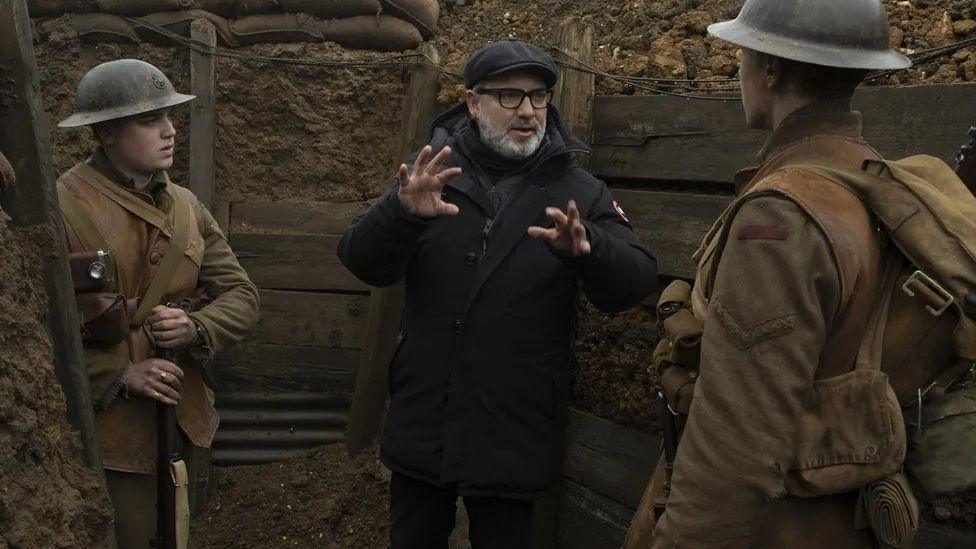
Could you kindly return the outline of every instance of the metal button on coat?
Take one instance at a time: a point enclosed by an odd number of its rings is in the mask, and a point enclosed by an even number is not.
[[[463,325],[463,321],[461,320],[455,320],[453,324],[453,331],[456,333],[460,333],[462,329]]]
[[[473,252],[469,252],[465,254],[464,259],[465,263],[470,266],[475,265],[477,261],[477,253]]]
[[[152,252],[149,257],[149,260],[151,264],[155,265],[159,264],[161,257],[161,256],[160,252],[156,251],[157,252]]]

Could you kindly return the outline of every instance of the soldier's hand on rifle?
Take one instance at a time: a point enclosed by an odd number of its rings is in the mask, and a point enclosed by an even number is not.
[[[442,195],[445,186],[463,172],[460,167],[444,169],[444,163],[451,154],[451,149],[445,146],[431,161],[432,147],[426,146],[421,152],[408,176],[408,168],[405,163],[400,166],[398,175],[399,181],[398,197],[405,210],[418,217],[431,218],[443,215],[455,215],[460,211],[456,205],[444,202]]]
[[[545,242],[554,249],[574,257],[584,256],[590,254],[591,247],[575,201],[569,200],[566,214],[558,208],[546,207],[546,213],[556,225],[552,228],[546,228],[535,226],[528,228],[529,235]]]
[[[175,406],[180,401],[181,381],[185,373],[176,365],[166,360],[151,358],[131,366],[126,383],[129,393],[148,398],[169,405]]]
[[[179,349],[190,346],[196,343],[198,339],[196,325],[183,309],[166,307],[160,304],[152,310],[146,321],[150,328],[154,340],[157,346],[166,349]]]

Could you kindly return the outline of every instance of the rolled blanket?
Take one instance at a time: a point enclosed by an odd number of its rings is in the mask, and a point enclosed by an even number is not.
[[[885,549],[899,549],[911,547],[919,526],[920,508],[906,476],[900,472],[872,482],[861,489],[857,507],[857,528],[870,527],[881,547]]]

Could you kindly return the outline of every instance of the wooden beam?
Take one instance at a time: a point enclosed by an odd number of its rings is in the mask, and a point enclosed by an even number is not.
[[[355,381],[360,352],[356,350],[246,342],[218,356],[214,370],[220,397],[218,402],[228,395],[247,392],[310,393],[353,393],[355,386]]]
[[[639,238],[656,257],[660,274],[671,277],[694,278],[696,264],[692,257],[708,230],[732,200],[731,196],[649,191],[641,191],[614,189],[613,195],[630,219]]]
[[[595,94],[595,75],[560,67],[554,100],[564,123],[575,136],[586,143],[592,143],[593,105]],[[559,48],[574,58],[587,64],[593,64],[593,29],[590,24],[581,22],[580,18],[570,17],[563,21],[558,30]]]
[[[248,339],[250,343],[349,349],[359,349],[363,347],[367,300],[367,296],[269,290],[260,290],[261,317],[253,333]]]
[[[369,287],[357,279],[341,262],[336,253],[340,237],[335,235],[276,234],[254,233],[231,233],[230,242],[237,257],[253,282],[263,289],[319,291],[352,291],[368,293]]]
[[[217,43],[216,31],[212,23],[204,19],[195,19],[190,26],[191,39],[199,43],[190,51],[191,83],[191,93],[197,97],[191,104],[189,150],[189,188],[208,209],[214,206],[215,186],[216,99],[215,86],[215,74],[216,56],[212,55]]]
[[[398,345],[404,299],[403,283],[391,287],[374,289],[370,296],[364,348],[361,358],[355,398],[351,410],[346,440],[348,450],[353,456],[371,445],[381,431],[386,409],[388,367]],[[411,153],[420,149],[428,142],[430,125],[441,110],[437,97],[439,90],[439,72],[423,62],[414,68],[403,103],[400,133],[401,141],[397,155],[392,164],[393,170]],[[441,54],[432,43],[426,43],[418,50],[436,64],[440,64]]]
[[[660,449],[660,444],[657,436],[637,431],[571,408],[567,432],[567,447],[563,473],[564,476],[632,509],[639,503],[648,479],[656,464]]]
[[[244,201],[234,203],[231,219],[231,232],[254,232],[335,235],[342,235],[354,218],[363,212],[368,205],[362,202],[342,203],[313,203]]]
[[[52,237],[50,244],[39,257],[48,299],[48,326],[53,346],[54,369],[65,395],[69,423],[79,432],[88,463],[99,477],[103,477],[94,424],[93,409],[86,368],[82,356],[82,344],[72,282],[66,258],[67,249],[56,191],[47,121],[42,105],[32,40],[31,23],[24,0],[0,0],[0,147],[14,167],[18,184],[3,193],[3,208],[12,217],[15,228],[44,227]]]
[[[703,181],[718,182],[718,187],[729,189],[735,171],[755,163],[755,157],[768,132],[748,129],[745,124],[741,104],[736,101],[700,101],[664,96],[605,96],[597,98],[594,107],[594,151],[591,167],[595,174],[609,178]],[[854,107],[864,113],[864,137],[887,158],[899,158],[920,153],[933,154],[951,163],[970,122],[976,119],[976,83],[864,88],[855,93]]]
[[[604,496],[585,486],[566,478],[562,483],[559,498],[559,512],[557,520],[557,542],[560,549],[618,549],[623,542],[633,513],[631,508]]]

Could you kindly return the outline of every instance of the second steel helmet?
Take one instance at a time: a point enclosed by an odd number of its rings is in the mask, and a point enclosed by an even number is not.
[[[57,125],[62,128],[83,126],[139,114],[177,105],[192,100],[196,96],[177,93],[168,78],[156,67],[143,61],[132,59],[121,59],[100,64],[89,71],[79,82],[75,103],[75,113]]]
[[[909,58],[889,48],[889,25],[885,8],[880,0],[747,0],[735,20],[710,25],[707,30],[716,37],[742,47],[783,58],[818,65],[841,68],[886,70],[908,68],[913,64]]]

